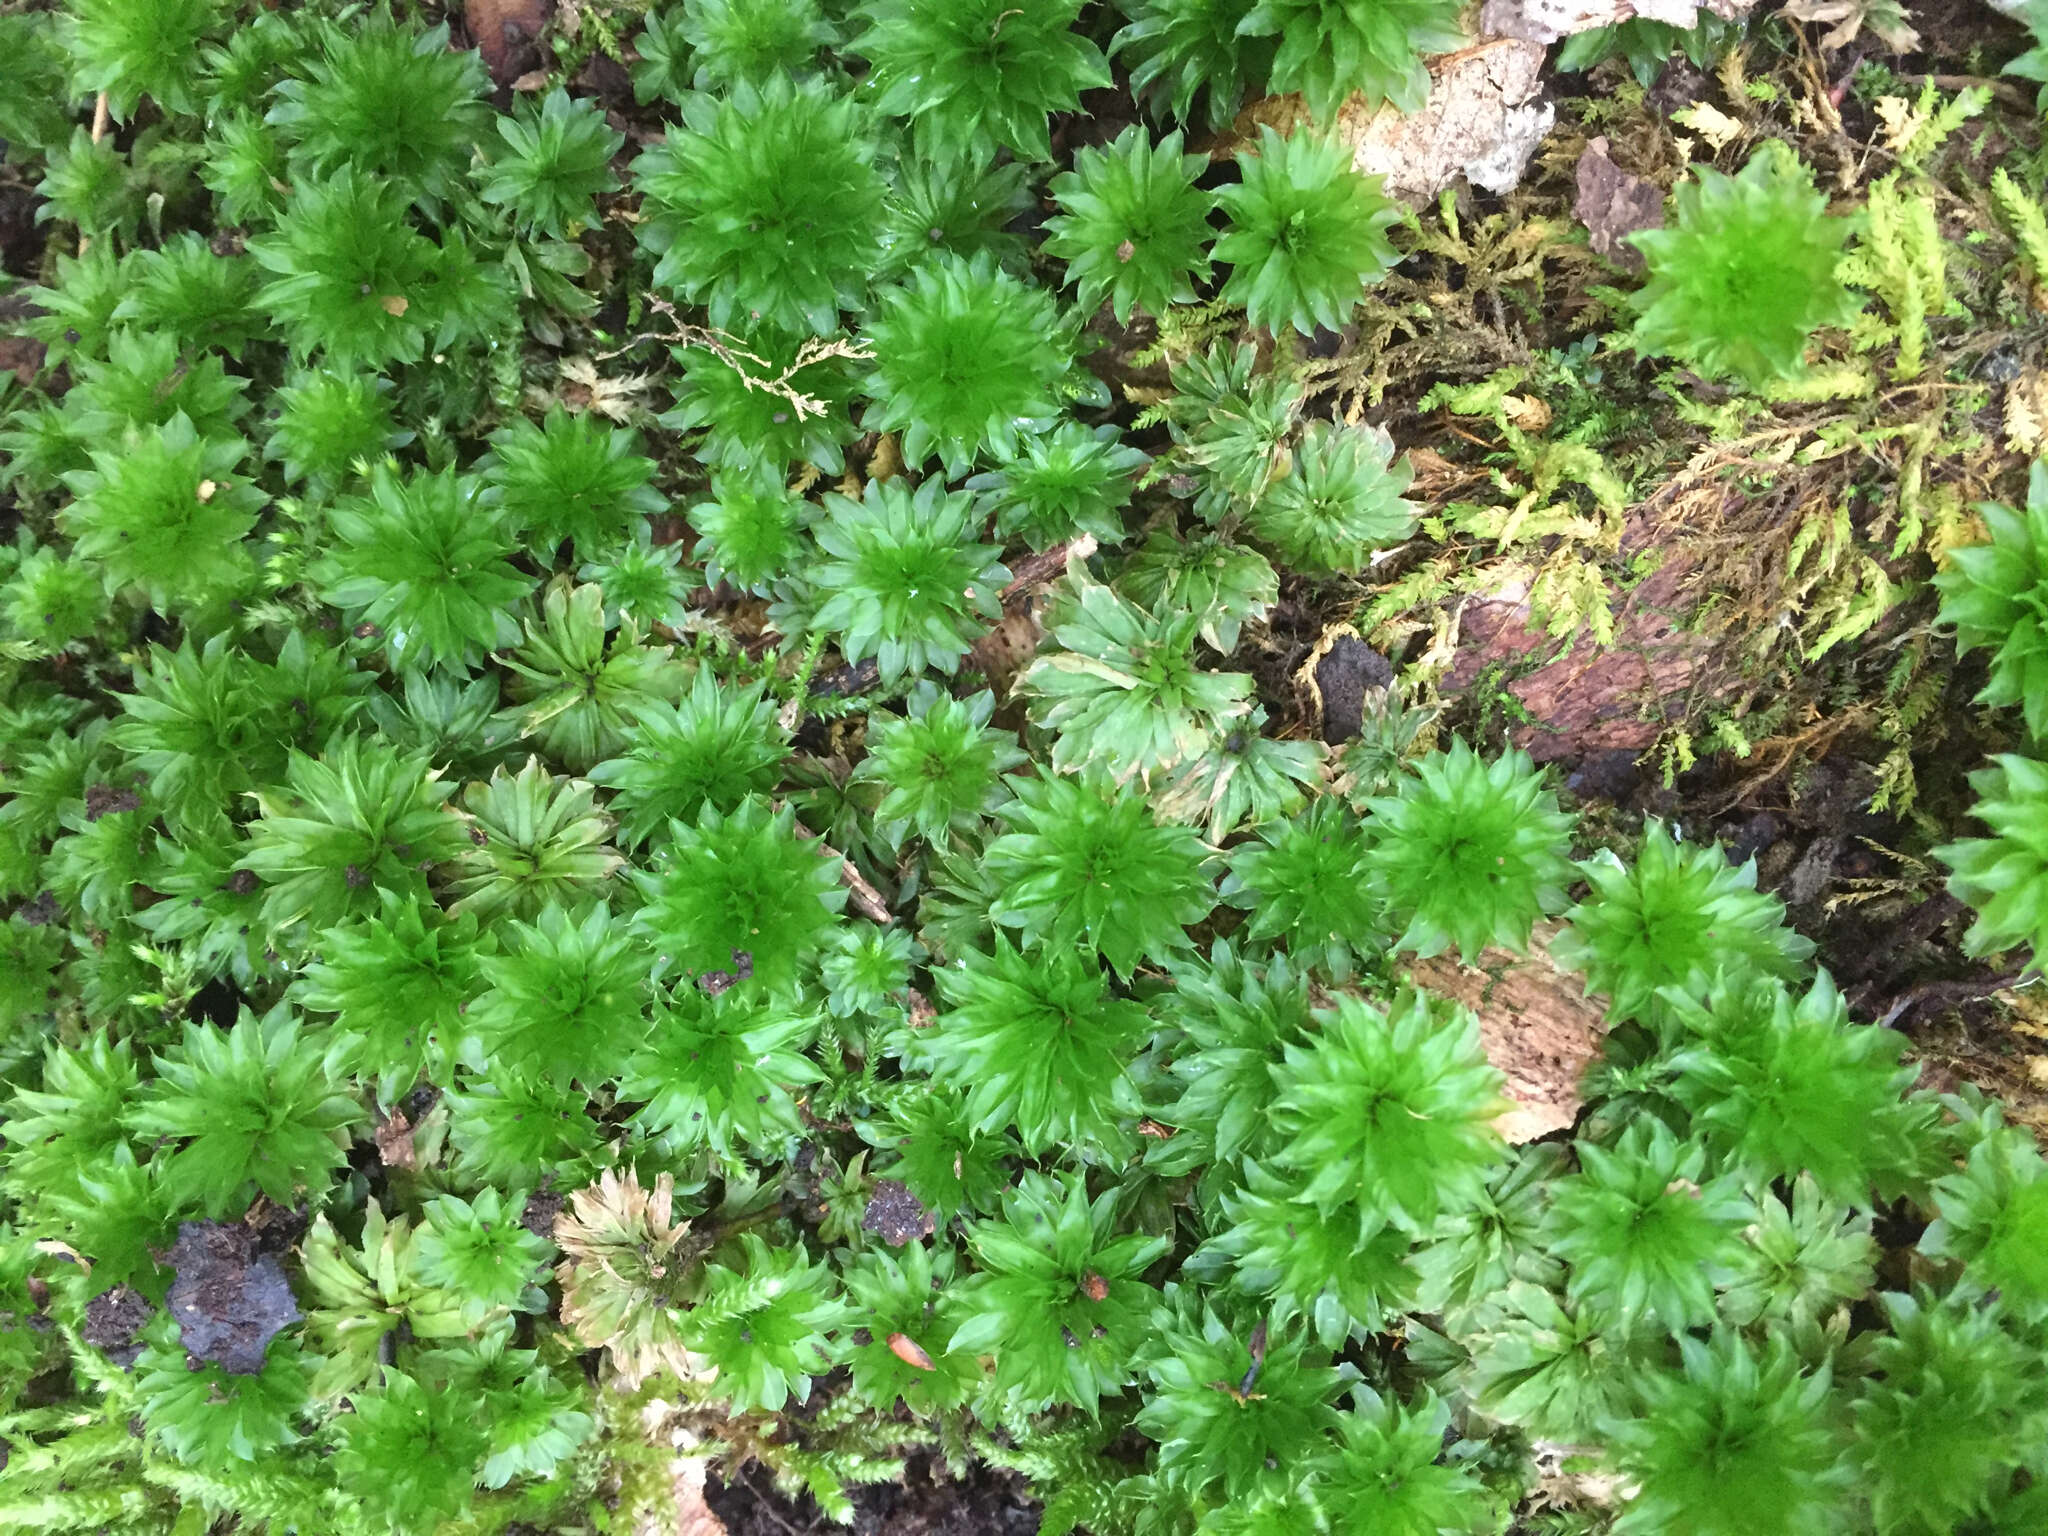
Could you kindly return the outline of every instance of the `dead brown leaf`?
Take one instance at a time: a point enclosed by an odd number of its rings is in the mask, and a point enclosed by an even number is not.
[[[1665,192],[1653,182],[1622,170],[1611,157],[1609,141],[1602,135],[1589,141],[1576,166],[1577,196],[1573,212],[1588,231],[1590,248],[1600,255],[1636,270],[1644,268],[1644,258],[1625,237],[1633,233],[1662,227]]]

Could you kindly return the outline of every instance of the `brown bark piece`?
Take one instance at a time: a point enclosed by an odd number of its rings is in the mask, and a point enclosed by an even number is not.
[[[1549,959],[1545,947],[1558,925],[1541,925],[1527,957],[1488,949],[1477,967],[1463,966],[1453,954],[1413,962],[1408,970],[1414,984],[1466,1006],[1477,1016],[1486,1057],[1506,1078],[1504,1091],[1515,1107],[1494,1122],[1508,1143],[1521,1144],[1574,1124],[1582,1103],[1578,1086],[1586,1068],[1599,1054],[1606,1030],[1602,1008],[1587,998],[1579,979],[1560,971]]]
[[[1588,231],[1591,250],[1634,270],[1643,270],[1646,260],[1625,237],[1636,232],[1662,228],[1665,192],[1653,182],[1622,170],[1611,157],[1609,140],[1602,136],[1591,139],[1576,165],[1577,195],[1573,212]]]
[[[464,14],[470,32],[495,84],[507,87],[538,64],[540,55],[539,40],[552,14],[552,0],[465,0]]]
[[[1416,204],[1424,203],[1461,175],[1488,192],[1503,193],[1518,184],[1534,151],[1554,121],[1554,108],[1542,99],[1544,45],[1514,38],[1489,38],[1472,47],[1431,62],[1431,86],[1422,110],[1407,116],[1387,107],[1367,110],[1356,96],[1338,114],[1337,135],[1354,143],[1354,166],[1360,173],[1381,176],[1388,194]]]
[[[1640,752],[1652,745],[1670,722],[1683,716],[1689,690],[1705,664],[1711,641],[1681,626],[1688,608],[1683,589],[1692,567],[1676,557],[1632,588],[1617,614],[1614,643],[1605,647],[1588,638],[1507,686],[1535,722],[1515,729],[1513,741],[1540,763],[1622,749]],[[1442,686],[1446,696],[1461,693],[1489,671],[1554,647],[1555,642],[1531,622],[1526,588],[1518,585],[1467,604],[1461,617],[1456,660]],[[1623,535],[1624,556],[1645,545],[1648,534],[1637,521]]]

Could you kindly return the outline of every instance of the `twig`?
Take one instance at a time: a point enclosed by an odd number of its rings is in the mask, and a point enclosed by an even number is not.
[[[893,926],[894,919],[887,903],[880,893],[859,871],[850,859],[840,855],[841,878],[848,888],[852,904],[864,916],[881,926]],[[798,836],[811,840],[819,840],[820,836],[799,821],[794,824]],[[825,844],[827,855],[836,855],[838,851]]]
[[[1000,598],[1006,605],[1029,590],[1055,578],[1065,570],[1072,558],[1089,559],[1095,552],[1098,544],[1093,535],[1085,534],[1020,560],[1013,569],[1012,580],[1001,590]]]
[[[102,141],[109,127],[110,119],[108,93],[104,89],[97,94],[91,131],[91,142],[96,146]]]
[[[832,408],[826,400],[796,390],[793,380],[807,368],[832,359],[867,361],[874,357],[871,346],[848,338],[806,338],[789,364],[777,370],[775,364],[749,349],[731,333],[682,322],[673,305],[652,294],[646,296],[649,307],[669,321],[670,330],[638,333],[619,347],[598,354],[596,361],[607,361],[652,340],[706,351],[735,372],[747,390],[775,395],[788,403],[799,422],[826,416]]]

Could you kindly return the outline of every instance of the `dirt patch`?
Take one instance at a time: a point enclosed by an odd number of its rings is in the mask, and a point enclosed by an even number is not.
[[[855,1513],[851,1524],[835,1524],[808,1496],[794,1501],[774,1489],[766,1472],[757,1465],[742,1470],[726,1483],[714,1475],[707,1480],[703,1498],[731,1536],[814,1536],[845,1531],[853,1536],[1036,1536],[1042,1507],[1028,1497],[1021,1479],[978,1463],[962,1479],[952,1480],[943,1464],[920,1452],[908,1458],[903,1480],[853,1489],[851,1495]]]
[[[231,1373],[252,1374],[262,1369],[267,1343],[277,1332],[302,1317],[278,1259],[258,1252],[258,1235],[245,1225],[193,1220],[181,1224],[177,1241],[165,1258],[177,1274],[168,1296],[170,1311],[180,1324],[183,1347],[195,1358],[215,1362]]]

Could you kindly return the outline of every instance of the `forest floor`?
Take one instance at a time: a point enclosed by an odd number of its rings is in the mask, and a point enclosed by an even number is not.
[[[1973,1083],[2006,1103],[2010,1119],[2048,1132],[2048,1003],[2014,969],[1965,954],[1967,914],[1929,850],[1967,832],[1968,776],[2012,729],[1972,704],[1984,673],[1938,635],[1930,576],[1945,546],[1967,541],[1976,502],[2022,500],[2026,468],[2014,399],[2048,397],[2048,306],[2041,291],[2017,294],[1972,234],[1994,228],[1984,185],[1992,166],[2039,151],[2042,124],[2029,86],[1997,77],[2025,34],[1980,0],[1915,0],[1906,8],[1922,42],[1899,54],[1868,33],[1827,48],[1823,24],[1761,20],[1708,71],[1677,58],[1644,90],[1620,61],[1540,80],[1556,115],[1518,187],[1497,195],[1460,183],[1418,207],[1404,262],[1342,334],[1319,334],[1308,349],[1330,412],[1384,426],[1416,465],[1426,532],[1356,579],[1283,576],[1280,604],[1224,664],[1252,674],[1279,734],[1340,739],[1390,682],[1449,732],[1551,761],[1598,835],[1624,848],[1651,816],[1752,858],[1862,1017],[1901,1029],[1933,1084]],[[1614,210],[1587,187],[1670,186],[1698,145],[1790,140],[1825,189],[1849,199],[1906,163],[1925,124],[1933,101],[1980,89],[1982,109],[1911,168],[1953,246],[1948,310],[1931,316],[1925,366],[1863,395],[1780,406],[1746,418],[1732,394],[1611,365],[1591,340],[1617,324],[1611,274],[1588,251]],[[637,144],[662,133],[656,109],[636,104],[625,67],[541,0],[469,0],[466,18],[507,91],[582,55],[571,79]],[[904,1483],[859,1490],[853,1531],[898,1536],[1019,1536],[1036,1528],[1036,1510],[1004,1473],[951,1483],[917,1463]],[[708,1486],[703,1503],[732,1536],[787,1536],[832,1528],[816,1508],[787,1500],[758,1468]],[[1121,390],[1139,447],[1167,446],[1138,412],[1167,393],[1155,331],[1106,327],[1089,365]],[[33,278],[49,231],[32,189],[0,171],[0,270]],[[1136,113],[1121,89],[1054,123],[1055,155],[1109,141]],[[10,330],[21,304],[0,294],[0,369],[35,376],[41,349]],[[1473,506],[1520,512],[1541,535],[1483,537]],[[736,634],[761,622],[743,603],[713,596]],[[584,29],[609,12],[584,0]],[[638,316],[597,317],[625,334]]]

